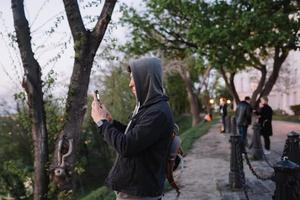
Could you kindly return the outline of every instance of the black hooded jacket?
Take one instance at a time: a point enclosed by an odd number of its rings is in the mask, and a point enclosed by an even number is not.
[[[252,113],[252,109],[251,105],[247,102],[245,101],[241,101],[237,106],[235,117],[236,117],[236,121],[238,126],[247,126],[251,124]]]
[[[163,94],[162,81],[162,70],[160,60],[156,58],[144,58],[130,62],[130,67],[135,84],[137,96],[137,102],[140,106],[138,112],[133,116],[125,134],[126,126],[116,121],[110,123],[106,121],[99,129],[104,136],[104,140],[116,150],[118,154],[115,163],[106,180],[107,185],[113,190],[141,197],[147,196],[152,197],[158,196],[162,194],[165,177],[166,160],[167,156],[168,148],[171,138],[171,134],[173,127],[173,118],[169,106],[167,102],[168,98]]]

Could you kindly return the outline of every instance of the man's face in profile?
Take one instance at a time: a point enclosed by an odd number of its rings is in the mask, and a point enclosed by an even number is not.
[[[130,80],[129,87],[132,93],[136,96],[136,89],[135,84],[132,73],[131,71],[130,76]]]

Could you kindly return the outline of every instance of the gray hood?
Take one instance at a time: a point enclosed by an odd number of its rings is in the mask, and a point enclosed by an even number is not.
[[[151,57],[149,58],[143,58],[136,60],[131,61],[129,64],[133,77],[135,84],[137,96],[137,100],[140,104],[141,108],[142,107],[149,105],[158,101],[166,98],[163,93],[162,80],[162,68],[160,59],[159,59],[155,57]]]

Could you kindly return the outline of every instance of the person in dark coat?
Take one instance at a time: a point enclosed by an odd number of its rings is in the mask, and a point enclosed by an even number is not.
[[[251,123],[252,115],[252,108],[250,104],[250,97],[248,96],[246,96],[244,100],[239,103],[238,104],[236,110],[235,116],[236,118],[236,122],[238,129],[240,136],[241,134],[243,145],[246,145],[247,143],[247,131],[248,127]]]
[[[274,135],[273,134],[272,127],[272,118],[273,112],[272,108],[268,105],[268,98],[266,97],[261,97],[260,100],[259,109],[257,112],[258,117],[258,122],[260,125],[261,129],[260,133],[263,137],[264,138],[265,154],[269,154],[270,152],[270,136]]]
[[[226,129],[226,127],[225,122],[227,114],[227,105],[226,100],[225,98],[221,98],[220,101],[220,105],[219,110],[221,117],[222,126],[221,129],[221,133],[224,133]]]
[[[131,78],[129,86],[136,99],[136,105],[131,120],[126,126],[115,120],[110,120],[110,115],[104,106],[97,101],[95,95],[92,105],[92,109],[91,116],[99,128],[99,131],[102,135],[107,143],[114,148],[118,155],[114,164],[106,180],[108,187],[115,191],[118,200],[158,200],[162,198],[163,188],[165,180],[165,174],[168,149],[171,139],[173,128],[173,117],[168,102],[168,98],[163,94],[162,77],[162,69],[160,59],[156,58],[143,58],[130,62],[129,66],[129,70]]]

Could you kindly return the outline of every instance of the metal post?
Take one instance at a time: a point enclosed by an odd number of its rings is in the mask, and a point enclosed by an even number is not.
[[[226,128],[225,132],[227,133],[231,133],[231,116],[228,115],[226,118]]]
[[[245,181],[245,177],[243,169],[243,165],[241,149],[241,136],[239,135],[231,135],[230,138],[229,142],[231,143],[231,149],[230,166],[229,179],[229,183],[230,187],[234,189],[243,188]]]
[[[261,141],[260,132],[261,127],[260,126],[257,122],[253,124],[253,132],[251,150],[251,154],[254,160],[262,160],[263,158],[263,150]]]
[[[293,131],[288,134],[288,137],[286,141],[286,145],[283,154],[283,156],[287,156],[289,160],[290,160],[300,165],[300,155],[299,138],[299,134]]]
[[[236,123],[236,119],[237,118],[233,117],[231,119],[231,131],[233,135],[237,135],[237,128]]]
[[[274,193],[273,200],[299,200],[300,198],[300,166],[284,157],[284,159],[283,160],[278,162],[274,167],[275,175],[274,180],[276,184],[276,188]]]

